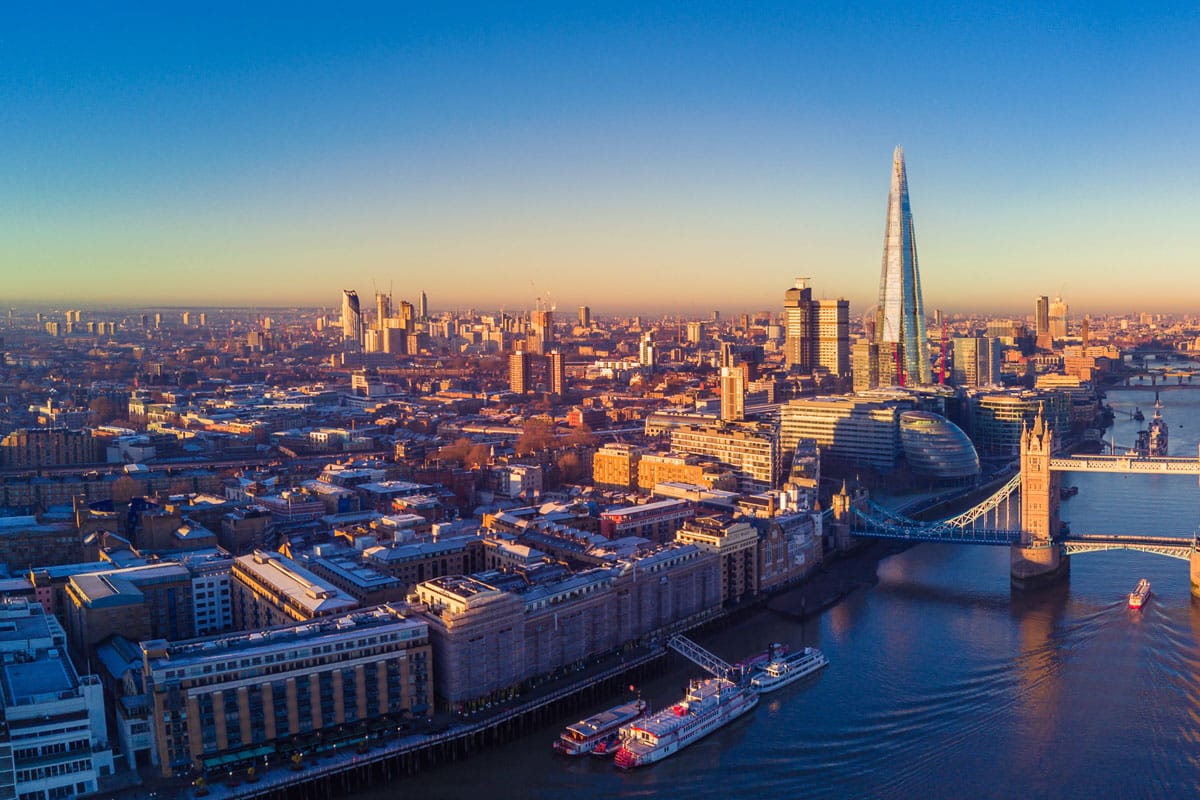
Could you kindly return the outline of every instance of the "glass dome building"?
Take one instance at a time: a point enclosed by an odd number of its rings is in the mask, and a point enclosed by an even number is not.
[[[907,411],[900,414],[899,421],[901,446],[909,466],[916,477],[942,482],[970,482],[980,475],[980,463],[976,449],[966,433],[942,416],[924,411]]]

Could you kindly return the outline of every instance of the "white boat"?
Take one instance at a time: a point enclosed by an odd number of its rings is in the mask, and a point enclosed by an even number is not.
[[[722,678],[691,681],[684,699],[679,703],[621,728],[621,744],[613,761],[621,769],[629,769],[654,763],[675,753],[754,708],[759,699],[757,691]]]
[[[639,699],[614,707],[568,726],[554,743],[554,749],[565,755],[576,756],[591,754],[604,754],[611,755],[615,752],[621,727],[643,716],[649,707],[645,700]]]
[[[828,658],[818,649],[807,647],[788,654],[781,645],[772,645],[772,658],[751,673],[750,683],[751,687],[762,693],[772,692],[814,673],[829,664]]]
[[[1141,608],[1150,594],[1150,582],[1146,579],[1141,579],[1133,591],[1129,596],[1129,607],[1136,609]]]

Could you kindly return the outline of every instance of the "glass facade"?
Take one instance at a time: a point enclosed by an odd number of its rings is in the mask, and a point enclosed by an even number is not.
[[[877,345],[891,344],[900,373],[896,378],[901,385],[932,383],[932,372],[927,343],[915,239],[915,233],[910,206],[903,149],[897,146],[894,154],[881,275],[878,313],[875,336]]]
[[[937,480],[956,481],[975,478],[980,474],[980,462],[975,447],[965,432],[941,416],[923,411],[906,411],[900,415],[900,436],[904,454],[913,473],[918,476]]]

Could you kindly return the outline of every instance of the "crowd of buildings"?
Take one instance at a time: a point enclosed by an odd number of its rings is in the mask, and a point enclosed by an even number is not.
[[[845,299],[815,298],[806,278],[784,291],[778,310],[703,319],[600,318],[585,305],[568,318],[541,298],[528,313],[434,312],[422,291],[414,304],[380,292],[369,309],[348,289],[335,310],[11,310],[0,343],[0,650],[4,726],[0,731],[0,795],[35,800],[100,792],[114,773],[141,768],[167,776],[218,774],[355,741],[439,713],[460,714],[521,692],[582,662],[666,637],[802,580],[846,545],[846,486],[972,486],[1010,467],[1024,425],[1040,412],[1063,441],[1085,446],[1103,423],[1102,381],[1122,379],[1140,350],[1188,354],[1200,347],[1200,325],[1193,319],[1095,317],[1073,324],[1061,299],[1036,298],[1029,319],[985,319],[923,311],[903,153],[894,157],[879,305],[856,318]],[[1152,380],[1192,380],[1184,369]]]

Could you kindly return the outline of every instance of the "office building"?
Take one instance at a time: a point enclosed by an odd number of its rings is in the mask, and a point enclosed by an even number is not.
[[[583,328],[591,328],[591,312],[588,306],[579,306],[578,313],[579,326]]]
[[[957,337],[952,340],[953,350],[951,376],[952,382],[957,386],[975,386],[998,385],[1002,382],[1001,377],[1003,346],[997,337]]]
[[[385,606],[257,632],[191,641],[148,640],[141,643],[144,679],[156,749],[164,777],[198,771],[231,770],[262,763],[263,755],[286,757],[292,752],[307,751],[317,739],[327,745],[360,743],[366,730],[395,726],[403,717],[428,715],[433,705],[432,654],[425,622],[406,616],[401,606]]]
[[[785,292],[784,309],[784,348],[785,362],[789,369],[803,374],[821,370],[839,378],[850,375],[849,302],[841,298],[813,300],[807,278],[797,278],[794,287]]]
[[[113,758],[107,734],[103,689],[95,675],[79,676],[67,654],[67,638],[58,621],[38,604],[22,598],[0,599],[0,698],[3,724],[0,730],[0,797],[27,800],[84,796],[99,791],[100,778],[113,772]]]
[[[428,301],[426,292],[422,290],[419,295],[417,309],[418,319],[424,321],[429,319]]]
[[[877,344],[894,346],[886,354],[882,346],[878,354],[881,385],[892,385],[891,375],[885,375],[884,362],[888,355],[894,355],[896,367],[894,385],[927,384],[932,383],[932,370],[929,357],[913,220],[911,211],[903,149],[898,146],[894,151],[875,335]]]
[[[812,300],[812,294],[807,278],[797,278],[794,287],[786,290],[784,303],[785,361],[788,368],[803,373],[811,372],[816,362],[816,328],[814,316],[816,310]]]
[[[850,376],[849,313],[849,301],[839,298],[817,300],[817,347],[816,366],[832,375],[840,378]]]
[[[899,412],[913,408],[912,400],[885,400],[857,397],[820,397],[792,400],[780,407],[780,449],[791,455],[802,440],[815,440],[823,460],[834,460],[848,466],[869,467],[886,473],[894,469],[902,451],[899,435]]]

